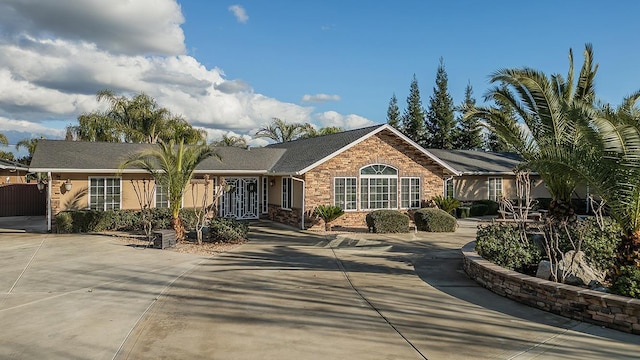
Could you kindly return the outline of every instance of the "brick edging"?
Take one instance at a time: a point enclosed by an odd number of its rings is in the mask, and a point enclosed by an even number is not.
[[[634,334],[640,334],[640,300],[617,295],[600,292],[532,277],[503,268],[484,259],[475,252],[475,240],[465,245],[462,249],[464,271],[479,284],[495,293],[527,305],[577,320],[591,323]]]

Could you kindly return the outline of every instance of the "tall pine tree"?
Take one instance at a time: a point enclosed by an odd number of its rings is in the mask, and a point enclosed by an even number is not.
[[[429,140],[426,145],[429,147],[443,149],[452,149],[454,144],[455,123],[453,99],[448,92],[448,77],[444,66],[444,62],[441,57],[436,76],[436,84],[433,95],[430,98],[430,105],[427,113],[426,130]]]
[[[387,123],[396,129],[401,130],[401,118],[399,109],[396,95],[394,93],[389,103],[387,114]]]
[[[465,89],[465,96],[463,102],[457,109],[460,114],[457,120],[457,124],[456,135],[454,143],[454,148],[463,150],[472,149],[478,149],[482,148],[483,144],[482,130],[481,125],[477,118],[473,117],[465,117],[464,113],[475,105],[476,101],[473,97],[473,90],[469,81]]]
[[[404,112],[402,119],[402,127],[405,134],[411,139],[419,144],[423,145],[425,132],[424,130],[425,118],[424,110],[423,109],[416,75],[414,73],[410,88],[410,92],[407,98],[407,107]]]

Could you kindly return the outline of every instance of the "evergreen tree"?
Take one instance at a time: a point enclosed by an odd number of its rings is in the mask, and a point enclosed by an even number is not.
[[[489,130],[486,134],[485,143],[485,147],[488,151],[495,152],[508,152],[511,150],[507,143],[503,140],[497,136],[495,132]]]
[[[402,128],[405,134],[412,140],[421,145],[425,144],[425,133],[424,129],[425,117],[424,111],[422,105],[417,79],[415,73],[410,86],[410,92],[407,98],[407,107],[404,112],[402,119]]]
[[[387,123],[396,129],[401,130],[401,118],[399,109],[396,95],[394,93],[389,103],[387,114]]]
[[[469,82],[465,89],[465,97],[462,103],[457,110],[461,113],[457,120],[457,127],[456,129],[454,145],[456,149],[480,149],[483,145],[483,141],[480,122],[477,117],[465,117],[464,113],[475,106],[476,101],[473,97],[473,90],[471,85]]]
[[[430,98],[430,105],[427,114],[426,131],[430,140],[427,144],[430,147],[442,149],[452,149],[454,144],[455,123],[453,99],[448,92],[448,77],[444,67],[444,62],[441,57],[436,76],[436,84],[433,95]]]

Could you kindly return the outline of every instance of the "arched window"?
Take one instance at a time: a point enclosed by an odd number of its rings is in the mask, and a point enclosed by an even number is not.
[[[361,209],[394,209],[398,207],[398,171],[396,168],[382,164],[373,164],[360,169],[360,181]]]

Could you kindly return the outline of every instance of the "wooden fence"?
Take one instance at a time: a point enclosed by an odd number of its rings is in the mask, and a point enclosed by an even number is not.
[[[8,184],[0,185],[0,217],[13,216],[33,216],[46,215],[46,191],[39,191],[36,184]]]

